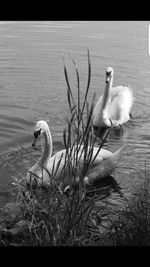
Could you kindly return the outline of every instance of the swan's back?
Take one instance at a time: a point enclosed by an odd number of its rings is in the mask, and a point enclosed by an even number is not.
[[[49,160],[47,167],[47,168],[51,173],[53,169],[54,173],[57,170],[57,174],[58,176],[63,167],[65,163],[66,157],[66,149],[62,150],[53,155]],[[98,151],[99,147],[94,147],[92,158],[91,160],[93,160],[97,152],[98,153],[94,161],[94,164],[92,165],[95,165],[110,157],[112,154],[113,153],[105,149],[101,148],[99,153]],[[75,152],[77,147],[75,146],[73,147],[72,154],[72,163],[73,163],[76,156],[78,157],[78,160],[79,164],[83,164],[84,162],[84,153],[85,153],[83,145],[82,145],[79,150],[78,154]],[[58,171],[57,169],[58,168]]]
[[[130,118],[130,114],[133,103],[133,96],[132,87],[118,86],[116,87],[112,87],[111,90],[111,101],[108,112],[108,115],[111,120],[115,120],[119,122],[117,123],[120,124],[127,122]]]
[[[91,182],[102,179],[102,178],[110,176],[112,174],[116,167],[118,167],[119,161],[122,155],[124,148],[124,146],[123,146],[119,149],[109,157],[100,164],[97,165],[94,169],[95,170],[89,170],[87,174],[88,180],[90,182]]]
[[[113,101],[113,99],[118,97],[122,98],[124,95],[125,99],[127,99],[132,102],[133,100],[133,92],[131,87],[130,84],[127,88],[127,86],[121,86],[111,87],[110,90],[111,97],[111,101]]]
[[[112,121],[116,121],[116,124],[121,124],[127,122],[130,118],[130,114],[133,103],[134,102],[133,93],[131,86],[129,85],[128,87],[124,86],[111,87],[110,90],[110,95],[111,101],[108,110],[108,116]],[[103,93],[98,100],[95,106],[93,113],[93,125],[98,126],[102,125],[103,126],[102,107],[102,105]]]

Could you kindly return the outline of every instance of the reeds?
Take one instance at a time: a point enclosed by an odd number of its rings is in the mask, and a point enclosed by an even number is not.
[[[88,76],[86,89],[84,95],[80,87],[80,76],[75,61],[70,57],[75,69],[77,84],[77,98],[74,97],[70,84],[66,64],[64,59],[64,73],[67,86],[67,97],[69,109],[66,126],[63,132],[63,140],[66,151],[64,166],[60,174],[60,179],[55,183],[55,177],[62,159],[62,157],[55,167],[49,175],[51,183],[49,188],[40,186],[36,183],[32,186],[27,187],[23,179],[14,179],[14,189],[17,194],[16,207],[14,204],[12,210],[7,212],[0,210],[0,241],[0,245],[43,246],[68,246],[99,245],[104,245],[108,243],[115,246],[127,245],[150,245],[150,197],[146,187],[144,188],[137,198],[131,202],[125,200],[126,208],[113,211],[107,204],[102,205],[102,201],[109,196],[109,187],[96,189],[91,187],[87,187],[84,180],[96,157],[92,157],[97,137],[93,135],[92,118],[95,94],[90,105],[88,99],[91,77],[91,67],[89,51],[88,52]],[[101,224],[103,216],[107,216],[109,223],[105,228],[107,233],[105,238],[102,229]],[[103,141],[99,148],[97,153],[99,152],[107,137],[106,135]],[[80,164],[81,157],[83,157],[83,164]],[[146,166],[145,168],[145,177],[146,175]]]
[[[63,140],[66,151],[64,165],[60,174],[60,179],[55,180],[55,176],[61,163],[62,157],[50,175],[50,187],[46,188],[40,186],[36,183],[27,189],[24,183],[20,181],[15,181],[15,185],[18,192],[18,202],[20,205],[20,211],[18,221],[25,221],[26,227],[23,238],[24,242],[31,245],[50,245],[54,246],[65,245],[84,245],[87,241],[87,232],[89,235],[89,230],[88,226],[90,217],[93,211],[95,204],[95,199],[101,199],[105,194],[103,190],[97,197],[88,197],[87,190],[84,180],[88,170],[92,165],[96,157],[102,146],[100,146],[97,153],[94,158],[92,157],[95,144],[97,137],[93,135],[92,118],[95,94],[90,105],[88,101],[88,94],[90,86],[91,74],[91,67],[89,51],[88,52],[88,75],[87,84],[83,98],[81,100],[80,76],[74,60],[70,58],[75,68],[77,83],[77,100],[75,100],[70,84],[65,59],[64,62],[64,71],[67,87],[67,97],[69,109],[69,114],[67,120],[67,124],[63,132]],[[83,163],[80,164],[81,157],[83,157]],[[6,233],[10,234],[9,229]],[[65,187],[69,184],[69,188]]]
[[[75,68],[77,83],[77,100],[76,102],[69,82],[68,74],[65,62],[64,60],[64,71],[67,87],[67,95],[68,103],[70,111],[70,116],[67,120],[67,126],[63,133],[63,138],[65,147],[67,152],[66,154],[67,162],[70,166],[66,168],[74,171],[69,173],[69,177],[72,177],[72,175],[79,180],[83,182],[84,177],[85,177],[87,172],[92,165],[97,156],[107,137],[105,137],[98,150],[96,154],[93,159],[93,152],[97,138],[97,136],[93,134],[92,119],[94,105],[95,93],[93,97],[91,104],[90,105],[87,99],[89,91],[91,78],[91,66],[89,52],[88,50],[88,76],[86,89],[84,94],[83,99],[81,99],[80,76],[74,60],[71,58],[73,64]],[[80,160],[82,156],[84,158],[82,166],[80,164]]]
[[[113,229],[113,235],[111,230],[110,232],[110,237],[113,241],[114,246],[149,246],[150,244],[150,195],[148,183],[148,178],[146,172],[146,160],[145,162],[145,168],[144,173],[145,177],[144,182],[141,186],[138,192],[129,199],[131,200],[125,200],[125,207],[122,209],[117,211],[115,215],[115,220],[111,221],[111,229]]]
[[[114,246],[149,246],[150,244],[150,196],[148,192],[148,191],[143,188],[138,194],[136,198],[131,200],[126,200],[126,206],[122,209],[116,211],[115,216],[114,214],[115,219],[111,220],[111,226],[109,232],[109,238],[111,239]],[[145,192],[147,195],[147,199],[145,199]]]

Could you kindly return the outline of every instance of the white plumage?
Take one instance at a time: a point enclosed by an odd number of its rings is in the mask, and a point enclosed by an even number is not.
[[[106,81],[105,90],[98,100],[98,101],[95,106],[93,113],[93,126],[99,128],[99,131],[104,128],[105,129],[115,126],[119,126],[120,125],[127,122],[130,118],[131,109],[133,104],[133,94],[132,89],[129,85],[129,87],[123,86],[112,87],[113,81],[114,71],[112,67],[108,67],[106,70]]]
[[[55,173],[54,179],[60,179],[60,175],[65,163],[66,148],[56,153],[52,157],[52,139],[50,131],[48,124],[44,121],[38,121],[35,127],[34,134],[34,138],[33,145],[35,147],[38,136],[42,137],[41,138],[42,154],[39,160],[35,164],[35,165],[31,167],[27,173],[26,178],[27,183],[31,182],[32,177],[37,177],[39,183],[50,184],[50,180],[49,173],[53,175],[57,169],[56,175]],[[111,175],[114,170],[117,166],[122,153],[122,148],[113,153],[105,149],[101,148],[88,173],[86,179],[85,177],[85,182],[89,182],[93,180],[97,177],[102,178]],[[84,161],[84,154],[83,147],[82,145],[78,153],[78,159],[79,167]],[[65,184],[68,185],[71,183],[71,178],[66,175],[66,179]],[[94,147],[92,158],[95,156],[98,150],[98,147]],[[76,146],[73,146],[73,152],[76,148]],[[90,149],[90,147],[87,148]]]

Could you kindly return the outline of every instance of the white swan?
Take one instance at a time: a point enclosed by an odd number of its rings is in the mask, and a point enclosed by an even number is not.
[[[60,179],[60,175],[65,163],[66,149],[61,150],[52,156],[52,139],[49,127],[46,121],[40,120],[36,124],[34,131],[34,140],[32,146],[35,146],[38,138],[40,135],[41,139],[42,154],[40,158],[33,167],[31,167],[27,173],[26,178],[27,183],[31,183],[30,182],[34,176],[38,178],[38,183],[42,183],[48,185],[50,184],[50,180],[49,173],[53,175],[57,169],[57,171],[54,177],[55,180]],[[114,170],[117,166],[119,160],[121,156],[123,147],[113,153],[105,149],[101,148],[92,165],[85,178],[85,183],[93,182],[95,179],[99,179],[111,175]],[[84,161],[84,155],[83,146],[81,146],[78,155],[78,159],[79,167]],[[66,172],[64,184],[67,186],[72,182]],[[98,147],[94,147],[92,158],[93,160],[98,150]],[[74,145],[72,154],[78,148]]]
[[[104,93],[100,97],[98,101],[95,106],[93,113],[93,124],[94,128],[100,131],[114,126],[118,126],[126,122],[130,119],[131,110],[133,103],[133,95],[132,88],[123,86],[112,87],[113,81],[114,71],[112,67],[108,67],[106,70],[106,82],[105,89]]]

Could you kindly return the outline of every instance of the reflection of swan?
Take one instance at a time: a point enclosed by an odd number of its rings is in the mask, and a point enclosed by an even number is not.
[[[112,87],[113,81],[114,72],[112,67],[108,67],[106,70],[106,84],[104,93],[100,97],[94,109],[93,116],[93,125],[95,129],[103,132],[106,129],[114,126],[118,126],[126,122],[130,119],[130,114],[133,102],[133,95],[131,87],[126,87],[122,86]]]
[[[39,178],[38,181],[45,184],[50,184],[50,179],[49,174],[55,173],[54,179],[59,179],[62,170],[64,166],[65,162],[66,149],[61,150],[52,156],[52,139],[49,127],[46,122],[41,120],[37,122],[35,127],[34,134],[34,140],[32,146],[35,146],[39,135],[41,138],[42,154],[38,162],[32,167],[28,170],[26,178],[28,183],[32,179],[32,175]],[[93,163],[89,169],[85,178],[85,182],[94,181],[94,177],[97,178],[97,177],[102,178],[111,175],[114,170],[117,166],[122,152],[122,148],[113,153],[105,149],[104,150],[102,147]],[[78,166],[84,162],[84,155],[83,146],[82,146],[78,153]],[[67,185],[71,183],[70,177],[65,172],[65,179],[64,183]],[[98,147],[94,147],[92,158],[94,159],[95,154],[98,150]],[[78,146],[73,146],[73,152],[77,147]]]

